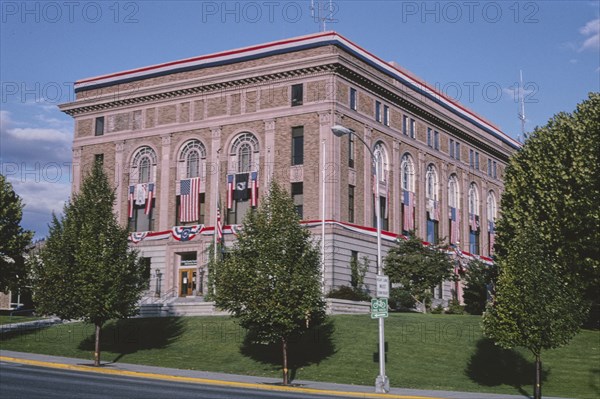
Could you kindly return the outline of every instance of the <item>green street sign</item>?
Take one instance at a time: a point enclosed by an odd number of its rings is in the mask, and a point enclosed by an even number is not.
[[[376,318],[388,318],[388,300],[385,298],[378,298],[376,299],[371,299],[371,318],[375,319]]]

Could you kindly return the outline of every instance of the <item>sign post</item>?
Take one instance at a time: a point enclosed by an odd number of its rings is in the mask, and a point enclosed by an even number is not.
[[[388,299],[389,297],[389,277],[385,275],[380,275],[376,276],[376,282],[377,286],[376,289],[376,293],[378,298],[383,298]]]

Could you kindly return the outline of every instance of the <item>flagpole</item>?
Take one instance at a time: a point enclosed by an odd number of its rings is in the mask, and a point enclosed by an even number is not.
[[[216,263],[218,259],[217,252],[218,220],[219,217],[218,214],[220,212],[219,205],[219,196],[220,164],[220,157],[221,147],[217,151],[217,159],[216,172],[217,176],[215,190],[216,195],[215,196],[215,205],[216,205],[215,209],[214,230],[213,243],[214,247],[213,252],[214,262]]]
[[[326,215],[325,211],[326,201],[326,187],[325,183],[326,175],[326,153],[325,138],[322,141],[322,152],[323,156],[322,175],[322,218],[321,235],[322,233],[321,246],[322,261],[321,270],[321,282],[323,296],[325,293],[325,219]]]

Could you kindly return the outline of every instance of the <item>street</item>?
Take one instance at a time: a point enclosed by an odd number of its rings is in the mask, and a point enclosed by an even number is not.
[[[64,399],[71,398],[75,399],[138,398],[142,399],[159,398],[173,398],[184,399],[188,398],[233,399],[243,398],[252,399],[277,398],[323,398],[327,396],[288,393],[225,387],[137,378],[116,376],[67,370],[62,370],[24,365],[14,363],[0,362],[0,397],[7,399],[25,398]]]

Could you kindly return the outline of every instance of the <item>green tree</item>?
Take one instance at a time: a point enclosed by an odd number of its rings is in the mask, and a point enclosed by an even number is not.
[[[483,319],[484,333],[502,347],[507,348],[518,346],[526,348],[531,351],[535,359],[536,367],[534,389],[534,398],[541,399],[542,350],[553,349],[566,344],[578,331],[586,315],[585,299],[581,294],[581,283],[568,274],[555,255],[546,251],[543,244],[536,238],[534,225],[519,232],[514,238],[515,242],[511,246],[511,251],[498,260],[499,273],[493,302],[489,304]]]
[[[26,275],[26,269],[24,255],[33,235],[30,231],[24,230],[21,226],[23,204],[20,197],[15,193],[11,184],[1,173],[0,176],[0,291],[6,292],[9,290],[18,288],[19,283],[23,281]]]
[[[600,93],[590,93],[589,98],[579,104],[573,113],[558,113],[544,127],[536,128],[521,150],[513,156],[506,171],[504,192],[501,199],[502,217],[498,222],[496,248],[498,258],[507,256],[517,244],[513,237],[529,223],[536,225],[534,233],[544,252],[549,254],[565,267],[565,272],[577,277],[584,283],[587,299],[597,301],[600,288],[600,192]]]
[[[246,328],[255,341],[265,343],[282,343],[283,384],[288,384],[287,355],[287,347],[290,337],[303,333],[311,326],[319,325],[325,318],[325,305],[321,297],[320,252],[313,243],[309,231],[302,227],[290,196],[276,183],[272,183],[268,195],[257,210],[247,213],[236,243],[227,256],[217,267],[218,271],[215,276],[216,292],[215,297],[217,306],[230,311],[242,327]]]
[[[385,259],[385,272],[389,277],[391,283],[401,284],[402,288],[410,293],[415,300],[423,305],[425,314],[431,303],[432,289],[444,281],[453,278],[453,264],[448,255],[437,246],[424,246],[421,240],[413,235],[406,240],[399,239],[396,246],[390,249]]]
[[[481,315],[485,309],[488,298],[490,294],[490,289],[497,276],[497,268],[495,264],[489,265],[476,260],[469,262],[465,276],[465,287],[463,291],[463,298],[465,305],[465,311],[474,315]]]
[[[45,248],[41,252],[40,257],[33,261],[34,289],[34,298],[40,311],[49,314],[54,314],[63,319],[81,319],[95,325],[95,365],[100,366],[100,347],[101,327],[110,319],[129,317],[137,313],[137,304],[143,292],[148,286],[147,271],[135,252],[128,247],[128,231],[119,225],[113,210],[115,195],[101,166],[98,162],[83,181],[80,192],[64,207],[64,214],[60,219],[54,216]]]

